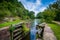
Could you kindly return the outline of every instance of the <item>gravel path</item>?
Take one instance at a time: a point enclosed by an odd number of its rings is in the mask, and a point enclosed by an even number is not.
[[[45,40],[57,40],[53,32],[50,27],[46,24],[45,26],[43,38]]]

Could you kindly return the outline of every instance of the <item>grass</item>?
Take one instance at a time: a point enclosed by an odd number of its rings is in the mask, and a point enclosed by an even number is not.
[[[22,20],[17,19],[19,20],[17,20],[10,22],[5,22],[0,24],[0,28],[8,26],[12,24],[16,24],[20,22]]]
[[[59,25],[55,23],[48,23],[49,27],[50,26],[54,33],[57,39],[58,40],[60,40],[60,25]]]
[[[26,24],[23,24],[23,29],[24,33],[28,32],[29,30],[29,28],[27,28]]]
[[[0,28],[7,27],[11,25],[12,24],[16,24],[22,22],[26,23],[24,22],[26,22],[26,20],[22,20],[18,19],[17,20],[10,22],[5,22],[0,24]],[[23,24],[23,28],[24,32],[30,31],[28,30],[30,29],[26,27],[26,25],[27,24]]]

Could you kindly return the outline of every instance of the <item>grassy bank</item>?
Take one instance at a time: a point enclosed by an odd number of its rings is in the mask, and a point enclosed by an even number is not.
[[[12,22],[8,21],[10,22],[5,22],[0,24],[0,28],[8,26],[12,24],[16,24],[20,22],[22,20],[17,19],[19,20],[11,21]]]
[[[26,24],[23,24],[23,29],[24,33],[28,32],[29,30],[29,28],[27,28]]]
[[[6,22],[2,23],[0,23],[0,28],[7,27],[11,25],[12,24],[17,24],[21,22],[24,22],[23,27],[24,32],[30,31],[29,30],[29,28],[27,28],[26,23],[27,22],[29,22],[27,20],[23,20],[17,19],[18,20]]]
[[[48,23],[49,27],[50,26],[54,33],[57,39],[58,40],[60,40],[60,26],[58,24],[54,23]]]

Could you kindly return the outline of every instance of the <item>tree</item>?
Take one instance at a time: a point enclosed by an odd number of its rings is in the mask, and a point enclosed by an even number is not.
[[[58,0],[49,7],[53,8],[55,10],[56,16],[54,20],[59,21],[60,21],[60,10],[59,12],[60,8],[60,0]]]
[[[34,19],[35,18],[34,14],[36,14],[32,11],[30,11],[28,15],[31,19]]]
[[[34,12],[32,10],[31,14],[27,9],[25,9],[21,2],[18,2],[18,0],[0,0],[0,20],[1,18],[4,19],[4,17],[13,17],[17,16],[21,18],[19,19],[29,19],[29,18],[33,19],[34,17]]]
[[[39,18],[43,18],[43,12],[40,12],[38,13],[36,18],[41,19]]]

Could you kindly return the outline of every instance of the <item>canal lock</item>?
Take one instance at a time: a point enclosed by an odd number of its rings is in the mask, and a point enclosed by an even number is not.
[[[41,39],[42,40],[43,39],[43,35],[45,26],[45,24],[40,24],[36,25],[36,31],[37,29],[36,35],[36,39]]]

